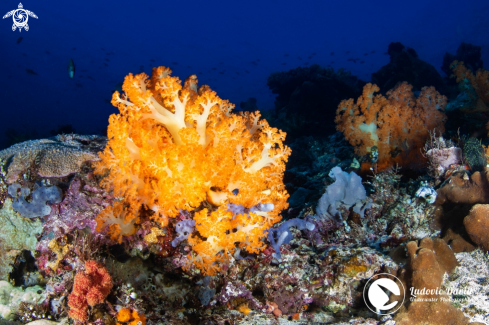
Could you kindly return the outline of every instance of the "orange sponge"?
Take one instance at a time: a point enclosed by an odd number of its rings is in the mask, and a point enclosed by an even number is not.
[[[145,316],[141,314],[141,315],[135,310],[131,310],[127,308],[123,308],[117,313],[116,317],[119,322],[126,323],[129,325],[144,325],[146,324],[146,320]],[[121,325],[123,324],[117,323],[117,325]]]

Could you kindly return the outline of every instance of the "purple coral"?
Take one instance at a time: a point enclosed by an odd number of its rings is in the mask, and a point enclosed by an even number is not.
[[[106,205],[111,204],[112,198],[94,185],[87,184],[79,177],[75,177],[71,182],[63,200],[60,204],[53,205],[53,208],[44,225],[44,229],[45,233],[52,232],[58,237],[63,234],[69,233],[75,229],[83,229],[88,227],[94,235],[97,233],[95,229],[97,225],[95,218]]]

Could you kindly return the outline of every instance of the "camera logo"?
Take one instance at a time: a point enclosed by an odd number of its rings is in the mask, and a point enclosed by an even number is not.
[[[380,273],[382,274],[377,274],[371,277],[364,288],[363,295],[364,300],[368,308],[373,312],[380,315],[388,315],[396,312],[401,307],[404,302],[405,296],[405,291],[402,282],[396,277],[387,273]],[[389,303],[391,297],[397,297],[401,298]]]

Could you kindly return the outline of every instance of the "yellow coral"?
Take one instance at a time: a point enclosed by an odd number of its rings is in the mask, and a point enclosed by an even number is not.
[[[189,77],[182,88],[179,78],[171,76],[171,70],[164,67],[153,68],[151,79],[144,73],[126,76],[122,89],[126,94],[114,93],[112,103],[119,108],[120,114],[111,115],[108,130],[109,143],[100,157],[96,172],[105,176],[101,184],[122,199],[117,208],[108,207],[97,219],[100,230],[116,223],[111,236],[120,241],[121,232],[117,233],[118,228],[130,228],[138,223],[138,211],[144,205],[155,212],[152,217],[163,227],[168,224],[168,217],[174,217],[182,210],[193,211],[208,199],[219,208],[215,211],[201,210],[195,213],[196,227],[200,236],[193,236],[189,240],[195,252],[188,257],[206,273],[214,273],[219,269],[218,262],[226,261],[237,245],[251,252],[257,252],[264,248],[262,240],[268,228],[280,220],[279,213],[286,207],[288,195],[282,180],[286,162],[291,151],[283,142],[286,133],[269,126],[265,120],[260,120],[260,112],[233,114],[234,105],[220,98],[207,85],[197,87],[198,80],[195,75]],[[274,204],[271,211],[252,213],[234,217],[227,209],[227,202],[250,208],[259,204]],[[121,224],[120,219],[127,221]]]

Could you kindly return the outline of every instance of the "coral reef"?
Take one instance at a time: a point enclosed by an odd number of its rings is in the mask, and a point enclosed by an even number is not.
[[[452,304],[463,312],[466,317],[469,317],[471,322],[478,322],[484,324],[489,323],[489,306],[488,302],[489,282],[489,255],[478,249],[468,253],[456,253],[455,255],[459,265],[451,275],[445,278],[444,287],[445,291],[450,295]]]
[[[468,234],[471,240],[479,247],[485,251],[489,251],[489,239],[488,235],[489,231],[489,204],[477,204],[472,207],[469,213],[469,215],[464,218],[463,223]]]
[[[308,323],[389,325],[416,324],[461,324],[488,322],[488,223],[489,182],[486,155],[487,141],[478,135],[443,134],[447,99],[431,88],[399,83],[385,95],[375,94],[380,88],[368,83],[358,101],[341,99],[358,97],[362,82],[343,73],[312,66],[274,75],[268,80],[279,96],[271,121],[262,120],[259,112],[233,112],[233,104],[219,98],[207,85],[199,87],[196,76],[191,76],[182,84],[166,67],[155,68],[151,76],[129,74],[111,102],[120,110],[109,118],[108,138],[69,134],[18,144],[0,153],[0,224],[0,306],[1,320],[41,325],[66,323],[108,325],[304,324]],[[383,274],[397,275],[405,287],[406,299],[395,315],[379,316],[365,307],[364,292],[372,276]],[[395,64],[418,63],[414,50],[392,43],[388,51]],[[324,125],[332,122],[329,108],[338,105],[336,123],[341,132],[325,137]],[[302,111],[304,106],[323,90],[336,95]],[[295,133],[289,147],[285,145],[285,133],[271,126],[274,120]],[[320,130],[309,133],[299,125],[311,120]],[[250,109],[258,105],[251,99],[242,107]],[[421,74],[419,69],[411,74],[415,80]],[[327,107],[324,116],[314,110]],[[466,70],[464,82],[472,87]],[[401,301],[395,294],[390,302]]]
[[[63,177],[78,172],[83,164],[88,161],[95,161],[99,159],[94,151],[105,145],[105,138],[97,136],[59,135],[50,139],[32,140],[16,144],[6,149],[0,151],[0,159],[11,162],[7,166],[7,172],[6,181],[10,184],[16,181],[25,173],[29,170],[42,177]],[[82,142],[88,143],[88,145]]]
[[[406,303],[395,317],[396,323],[400,325],[409,324],[468,324],[468,320],[461,311],[451,305],[446,295],[440,292],[444,278],[444,273],[450,274],[454,271],[457,261],[454,254],[445,242],[440,239],[431,240],[430,238],[424,238],[419,243],[412,241],[406,245],[408,258],[408,262],[404,269],[400,271],[400,278],[405,284],[405,288],[410,288],[410,291],[406,298]]]
[[[113,286],[111,277],[105,268],[100,264],[94,261],[85,261],[85,270],[77,273],[74,279],[73,290],[68,297],[68,304],[71,308],[69,312],[70,317],[79,321],[84,321],[88,320],[88,306],[94,306],[98,304],[103,303]]]
[[[42,287],[38,286],[34,286],[24,289],[17,287],[15,287],[6,281],[0,281],[0,318],[12,320],[15,319],[16,314],[19,310],[22,303],[39,304],[45,300],[47,296],[45,292]]]
[[[19,254],[24,250],[29,250],[34,256],[37,242],[37,238],[41,233],[43,229],[42,222],[38,219],[28,219],[24,218],[14,211],[11,199],[7,198],[0,210],[0,254],[2,258],[0,260],[0,280],[9,280],[9,274],[12,272],[16,257]]]

